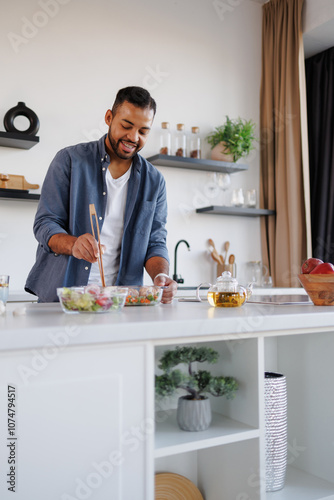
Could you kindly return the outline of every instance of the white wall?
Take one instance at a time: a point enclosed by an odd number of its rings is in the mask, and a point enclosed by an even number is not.
[[[0,118],[19,101],[23,101],[36,112],[40,119],[39,144],[29,151],[0,147],[0,172],[24,175],[29,182],[42,184],[49,163],[59,149],[68,145],[97,138],[106,131],[103,120],[106,109],[111,106],[118,88],[129,85],[140,85],[149,89],[159,105],[153,130],[142,156],[158,153],[160,123],[168,120],[174,129],[176,123],[184,122],[188,131],[193,125],[198,125],[204,138],[215,126],[223,123],[226,114],[233,118],[239,116],[259,122],[259,98],[261,62],[261,6],[250,1],[230,2],[216,2],[197,0],[125,0],[120,1],[94,0],[16,0],[2,4],[0,21],[1,45]],[[172,275],[175,243],[183,237],[191,244],[191,253],[181,244],[178,253],[178,270],[189,285],[213,279],[215,267],[207,252],[207,238],[213,238],[219,251],[226,240],[231,241],[231,252],[235,253],[239,271],[238,276],[243,281],[245,261],[261,258],[259,219],[195,214],[196,207],[220,203],[220,198],[209,199],[206,187],[209,177],[207,173],[159,167],[166,178],[169,204],[168,237]],[[32,226],[37,203],[0,200],[0,273],[10,273],[12,290],[22,289],[28,272],[33,264],[37,244],[32,234]],[[232,175],[232,187],[259,187],[259,156],[256,151],[249,159],[249,171]],[[209,146],[204,142],[203,157],[210,157]]]
[[[303,32],[306,33],[310,32],[315,29],[322,26],[330,20],[334,18],[334,4],[332,0],[305,0],[303,11]]]
[[[302,17],[304,46],[305,58],[308,58],[334,46],[334,4],[333,0],[305,0],[303,7]]]

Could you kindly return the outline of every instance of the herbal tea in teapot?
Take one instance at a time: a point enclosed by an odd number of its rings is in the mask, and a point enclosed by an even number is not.
[[[238,292],[222,292],[208,291],[207,298],[210,305],[216,307],[239,307],[245,302],[246,298],[245,294],[242,294]]]

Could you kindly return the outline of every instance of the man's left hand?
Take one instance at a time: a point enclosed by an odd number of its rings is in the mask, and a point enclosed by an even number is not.
[[[164,288],[161,302],[165,304],[171,303],[177,291],[177,287],[178,287],[177,283],[169,277],[163,275],[159,275],[154,278],[154,285],[159,286],[163,286],[167,288]]]

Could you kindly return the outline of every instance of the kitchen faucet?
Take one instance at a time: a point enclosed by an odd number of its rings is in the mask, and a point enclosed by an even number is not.
[[[177,251],[179,244],[183,242],[187,245],[188,249],[189,252],[190,250],[190,246],[188,242],[185,240],[183,239],[178,241],[175,247],[174,254],[174,269],[173,280],[177,282],[178,283],[184,283],[184,279],[183,279],[180,274],[178,277],[177,272]]]

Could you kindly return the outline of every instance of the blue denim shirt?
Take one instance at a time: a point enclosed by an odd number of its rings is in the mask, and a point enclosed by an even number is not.
[[[68,147],[58,152],[48,170],[43,185],[34,224],[34,233],[38,243],[36,261],[27,278],[25,290],[38,296],[41,303],[57,301],[56,288],[66,286],[83,286],[87,284],[90,272],[91,264],[71,256],[54,254],[48,245],[49,239],[55,234],[62,233],[78,236],[85,233],[91,233],[89,205],[94,203],[98,217],[103,217],[98,223],[101,232],[107,203],[106,173],[110,160],[105,148],[105,135],[100,140]],[[167,206],[165,181],[161,173],[141,156],[137,154],[134,158],[129,181],[124,220],[124,230],[121,249],[120,266],[116,285],[141,285],[143,281],[143,269],[147,260],[154,256],[162,257],[169,261],[166,243],[166,230]]]

